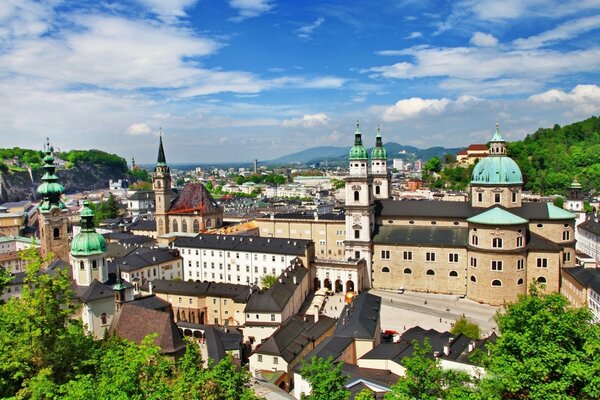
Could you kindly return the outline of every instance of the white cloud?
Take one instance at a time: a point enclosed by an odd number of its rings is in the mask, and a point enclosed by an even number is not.
[[[442,113],[451,101],[445,98],[439,99],[424,99],[415,97],[413,98],[400,100],[393,105],[388,107],[382,112],[381,117],[385,121],[397,121],[409,119],[422,115],[434,115]]]
[[[481,32],[475,32],[470,40],[470,43],[478,47],[492,47],[497,45],[498,44],[498,40],[493,35]]]
[[[37,36],[46,32],[51,26],[52,8],[46,3],[27,0],[5,0],[0,3],[0,41],[18,38]]]
[[[317,126],[324,125],[330,123],[330,118],[324,113],[319,113],[315,114],[304,114],[301,118],[289,119],[283,121],[281,126],[288,127],[296,127],[300,126],[306,128],[311,128]]]
[[[600,112],[600,87],[596,85],[585,85],[581,84],[576,86],[569,92],[557,89],[552,89],[545,92],[533,95],[528,98],[529,103],[552,106],[554,107],[558,106],[568,115],[581,115],[588,116],[592,114]]]
[[[421,32],[415,31],[416,32],[411,32],[407,37],[406,35],[405,39],[412,39],[419,38],[423,36]]]
[[[137,136],[146,135],[151,135],[153,132],[151,128],[145,123],[135,123],[131,125],[125,130],[125,134]]]
[[[571,39],[589,31],[600,29],[600,15],[591,16],[568,21],[554,28],[537,35],[526,38],[521,38],[514,41],[514,45],[519,48],[526,49],[531,49],[541,47],[558,41]]]
[[[298,37],[300,37],[306,39],[310,38],[315,30],[320,26],[321,26],[325,19],[321,17],[320,17],[312,23],[307,25],[303,26],[296,30]]]
[[[245,19],[250,18],[256,17],[273,9],[274,7],[273,3],[269,0],[229,0],[229,5],[238,11],[238,15],[230,20],[235,22],[239,22]]]
[[[153,12],[157,14],[161,17],[166,20],[171,20],[175,18],[187,16],[186,15],[185,9],[190,7],[198,1],[196,0],[138,0],[143,4],[150,8]]]

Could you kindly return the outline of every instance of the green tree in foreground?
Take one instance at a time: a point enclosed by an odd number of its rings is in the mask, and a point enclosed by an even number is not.
[[[491,346],[491,356],[489,369],[491,377],[491,386],[495,388],[498,398],[523,399],[600,399],[600,326],[593,324],[591,312],[584,308],[573,308],[565,297],[556,293],[542,295],[534,285],[527,296],[522,296],[518,302],[508,306],[506,313],[498,316],[498,325],[501,333],[496,344]]]
[[[262,277],[260,281],[261,286],[263,289],[267,289],[277,282],[277,276],[271,274],[267,274]]]
[[[406,369],[405,375],[401,377],[396,384],[391,387],[391,391],[385,394],[385,400],[407,400],[414,399],[427,400],[450,399],[455,400],[472,398],[474,391],[469,385],[471,381],[470,377],[465,373],[451,370],[443,370],[440,366],[437,360],[429,356],[432,349],[427,337],[421,347],[418,341],[413,341],[413,356],[402,358],[402,364]]]
[[[456,321],[449,332],[455,335],[462,334],[472,339],[480,339],[480,329],[478,325],[468,320],[463,316]]]
[[[301,376],[310,383],[311,389],[311,394],[307,395],[303,394],[301,398],[305,400],[349,400],[350,392],[345,389],[346,377],[342,375],[341,370],[342,363],[334,364],[332,356],[326,359],[314,357],[308,363],[304,362],[300,371]]]

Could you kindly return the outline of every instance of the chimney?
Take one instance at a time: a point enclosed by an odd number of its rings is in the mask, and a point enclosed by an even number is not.
[[[293,284],[296,285],[297,285],[297,277],[295,274],[293,277]]]
[[[450,354],[450,342],[446,343],[448,344],[444,344],[444,346],[443,351],[446,356]]]
[[[152,281],[149,281],[149,294],[153,294],[153,285]]]
[[[468,351],[469,353],[473,351],[475,348],[475,341],[470,341],[468,347]]]
[[[319,309],[318,305],[316,305],[314,306],[315,310],[315,323],[319,321]]]
[[[281,284],[283,283],[283,279],[280,277],[278,281],[279,281],[280,285]]]

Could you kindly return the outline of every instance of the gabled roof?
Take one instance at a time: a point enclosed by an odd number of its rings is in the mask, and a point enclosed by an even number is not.
[[[164,249],[157,249],[142,247],[136,247],[133,251],[122,257],[109,262],[109,266],[118,262],[123,272],[130,272],[138,269],[171,261],[181,258],[176,252],[176,251]]]
[[[443,226],[387,225],[383,226],[377,226],[375,234],[373,238],[373,243],[384,244],[417,245],[463,247],[467,245],[468,241],[468,227],[447,226]]]
[[[183,248],[213,249],[235,251],[258,252],[265,253],[302,256],[306,253],[306,248],[310,246],[313,241],[302,239],[294,239],[272,238],[254,236],[234,235],[212,234],[202,234],[195,237],[179,237],[174,242],[174,247]]]
[[[153,231],[152,232],[156,231],[156,221],[154,220],[145,220],[141,219],[135,222],[134,222],[128,226],[128,230],[129,230]]]
[[[496,206],[481,213],[472,217],[468,218],[467,221],[471,223],[487,225],[515,225],[526,224],[528,221],[500,207]]]
[[[142,191],[137,191],[131,195],[126,199],[131,200],[139,200],[137,201],[144,200],[154,200],[155,198],[155,192],[153,191],[148,191],[140,190]]]
[[[352,302],[345,306],[338,321],[334,336],[350,337],[362,339],[374,339],[379,333],[378,329],[380,320],[381,297],[366,293],[362,293],[353,298]]]
[[[571,220],[576,218],[575,214],[572,213],[568,211],[558,207],[551,203],[545,203],[547,204],[549,219],[571,219]]]
[[[114,297],[114,292],[111,286],[100,282],[95,278],[89,286],[77,286],[78,297],[85,303],[87,303],[103,299],[112,298]]]
[[[467,147],[467,151],[488,151],[489,149],[488,145],[486,144],[472,144]]]
[[[556,252],[560,251],[561,248],[553,242],[543,237],[532,232],[528,231],[527,246],[528,250],[530,250]]]
[[[116,314],[111,325],[110,332],[116,334],[120,337],[133,341],[140,344],[146,336],[155,333],[159,335],[154,339],[154,344],[159,346],[162,354],[174,354],[183,350],[186,346],[181,334],[170,313],[145,308],[137,306],[133,303],[124,303],[121,308]]]
[[[577,225],[577,228],[580,229],[584,230],[594,235],[599,236],[600,236],[600,223],[598,222],[594,219],[588,219],[581,223],[581,224]]]
[[[168,212],[170,214],[193,214],[197,212],[201,214],[210,213],[221,211],[220,207],[212,197],[206,188],[201,183],[189,183],[184,186],[183,190],[172,205]]]
[[[254,353],[273,355],[282,357],[288,363],[298,356],[307,345],[318,339],[335,325],[335,319],[325,316],[320,317],[317,322],[307,321],[296,315],[289,318],[264,342],[257,347]]]
[[[572,277],[578,282],[585,287],[593,289],[595,292],[600,294],[600,269],[579,267],[575,267],[573,268],[564,268],[562,271]]]

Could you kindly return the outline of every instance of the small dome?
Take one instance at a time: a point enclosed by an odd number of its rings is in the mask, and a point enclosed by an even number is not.
[[[473,170],[471,182],[472,185],[514,185],[523,184],[523,179],[521,171],[516,162],[507,156],[488,156],[477,163],[477,164]]]
[[[60,196],[64,191],[64,187],[60,184],[56,182],[44,182],[38,186],[37,192],[42,196],[53,196],[51,195]]]
[[[81,232],[75,235],[71,244],[71,254],[75,256],[83,256],[102,253],[106,252],[106,241],[104,237],[100,234],[94,231],[93,232],[85,231],[86,232]]]
[[[371,158],[373,159],[387,159],[387,153],[384,147],[376,147],[372,149]]]

